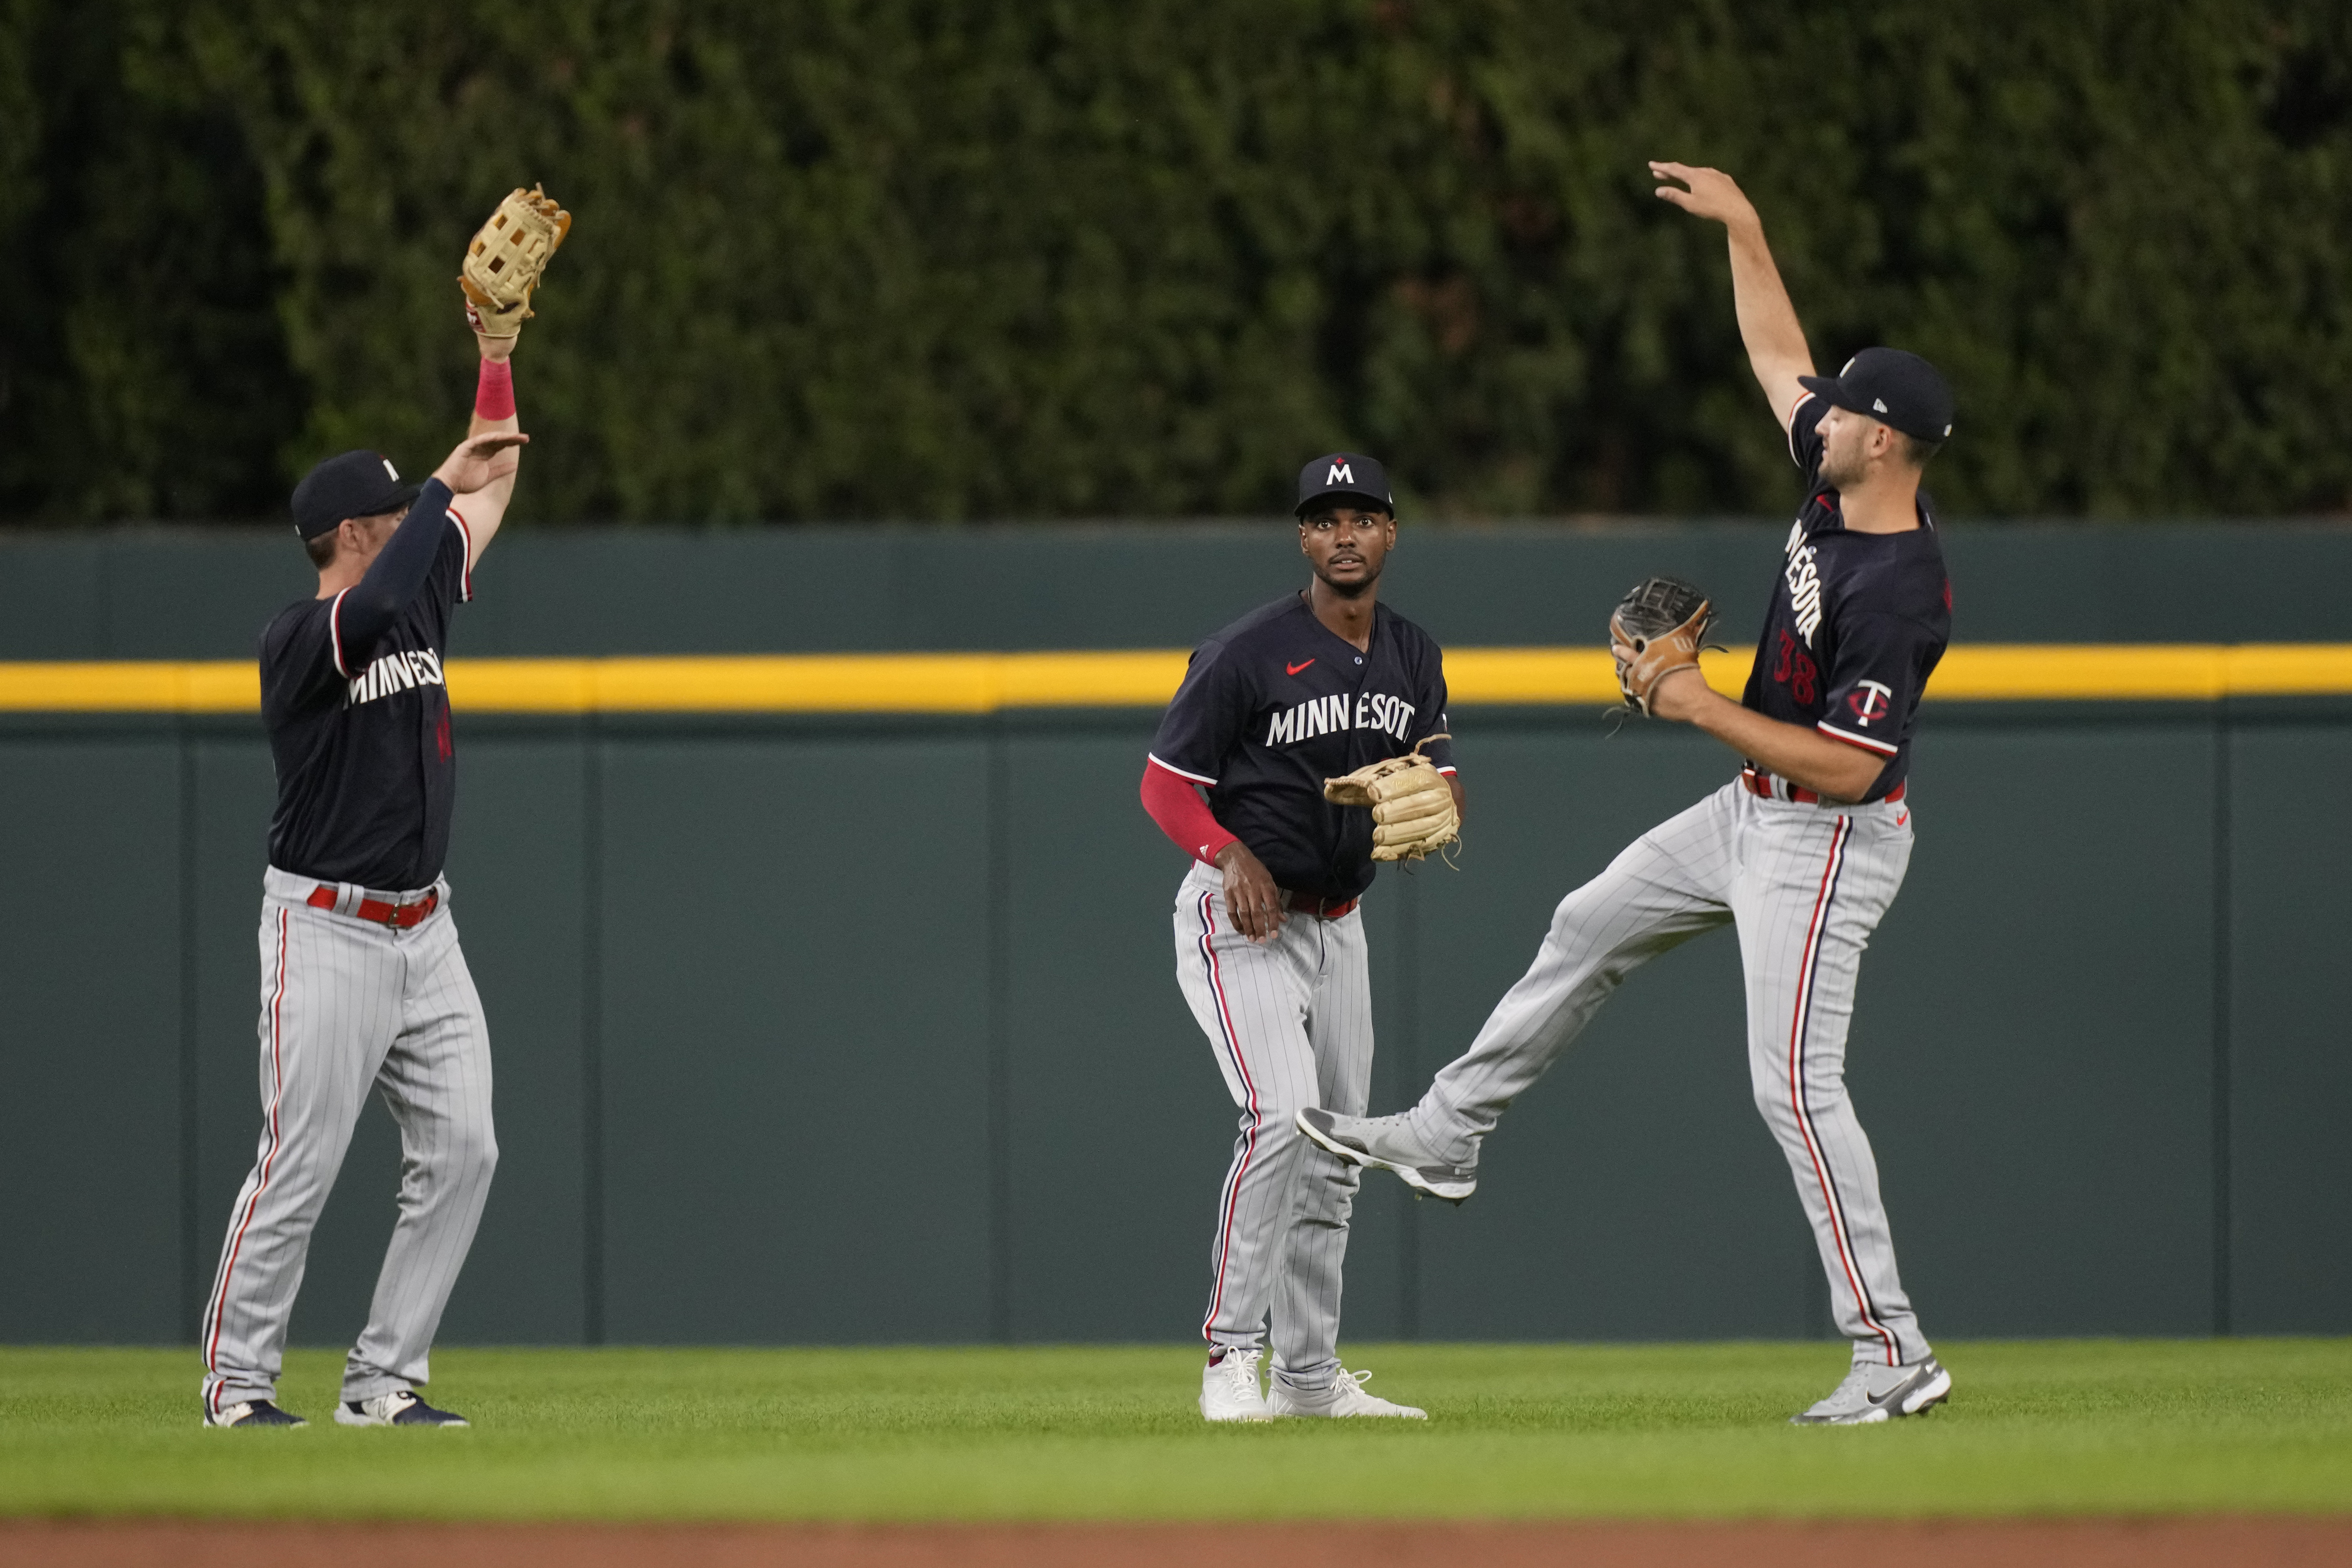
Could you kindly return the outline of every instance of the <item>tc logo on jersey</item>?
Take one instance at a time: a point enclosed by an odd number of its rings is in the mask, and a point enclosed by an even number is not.
[[[438,657],[430,650],[389,653],[375,659],[360,675],[350,679],[346,707],[353,707],[404,690],[425,685],[446,685]]]
[[[1885,716],[1890,710],[1891,687],[1870,679],[1858,682],[1858,689],[1849,694],[1847,701],[1860,727],[1866,728],[1873,720]]]
[[[1417,707],[1400,699],[1380,694],[1360,694],[1352,700],[1344,693],[1310,700],[1272,716],[1265,743],[1268,746],[1289,744],[1328,733],[1355,730],[1378,730],[1404,741]]]

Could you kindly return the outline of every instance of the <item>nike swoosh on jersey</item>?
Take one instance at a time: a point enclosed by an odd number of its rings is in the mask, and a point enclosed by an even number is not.
[[[1295,665],[1286,664],[1286,674],[1294,677],[1316,662],[1316,658],[1311,658]]]

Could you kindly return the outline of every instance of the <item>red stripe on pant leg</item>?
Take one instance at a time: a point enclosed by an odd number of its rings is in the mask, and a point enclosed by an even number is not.
[[[1217,1265],[1213,1298],[1203,1325],[1203,1338],[1213,1343],[1213,1327],[1221,1308],[1240,1184],[1254,1159],[1257,1135],[1262,1120],[1255,1084],[1241,1053],[1222,983],[1221,971],[1213,949],[1213,894],[1202,892],[1199,907],[1203,931],[1199,942],[1228,1052],[1247,1091],[1251,1124],[1241,1160],[1231,1175],[1223,1198]]]
[[[1823,1198],[1839,1256],[1863,1321],[1885,1342],[1890,1365],[1900,1362],[1893,1336],[1875,1318],[1859,1277],[1840,1203],[1827,1173],[1805,1100],[1802,1046],[1809,1025],[1810,1007],[1828,908],[1852,829],[1851,817],[1839,817],[1801,958],[1797,998],[1792,1016],[1790,1062],[1791,1101]]]
[[[282,1050],[282,1005],[287,984],[289,941],[289,912],[281,909],[278,914],[278,982],[269,1006],[272,1076],[272,1096],[268,1110],[268,1143],[261,1161],[260,1176],[233,1238],[212,1309],[212,1323],[205,1352],[207,1371],[217,1377],[217,1350],[229,1286],[246,1233],[270,1179],[280,1135],[279,1109],[283,1086]],[[216,1384],[211,1397],[214,1414],[219,1414],[219,1388]]]

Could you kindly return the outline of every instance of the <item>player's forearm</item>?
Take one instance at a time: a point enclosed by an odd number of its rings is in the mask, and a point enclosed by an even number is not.
[[[1680,691],[1673,716],[1684,719],[1761,767],[1833,800],[1854,801],[1866,795],[1886,764],[1884,759],[1798,725],[1769,718],[1701,686],[1695,677],[1682,677],[1679,684],[1698,689]]]
[[[485,352],[478,381],[476,406],[469,423],[468,437],[494,432],[512,432],[520,429],[509,358],[513,340],[479,339]],[[469,566],[478,561],[498,531],[511,498],[518,475],[509,473],[467,497],[458,509],[467,521],[469,536]]]
[[[1726,225],[1737,318],[1754,375],[1767,395],[1777,405],[1793,390],[1793,377],[1813,374],[1809,344],[1765,237],[1761,221],[1751,210],[1742,218]],[[1788,409],[1777,405],[1775,412],[1785,418]]]
[[[1236,837],[1218,823],[1192,784],[1154,762],[1148,761],[1140,786],[1141,804],[1158,826],[1179,847],[1203,863],[1215,864],[1217,855],[1227,846],[1238,842]]]

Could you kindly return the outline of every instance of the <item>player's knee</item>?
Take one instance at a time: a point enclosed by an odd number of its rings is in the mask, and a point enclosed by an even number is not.
[[[443,1167],[458,1179],[487,1183],[496,1169],[499,1152],[493,1127],[488,1117],[459,1120],[452,1124],[440,1152]]]

